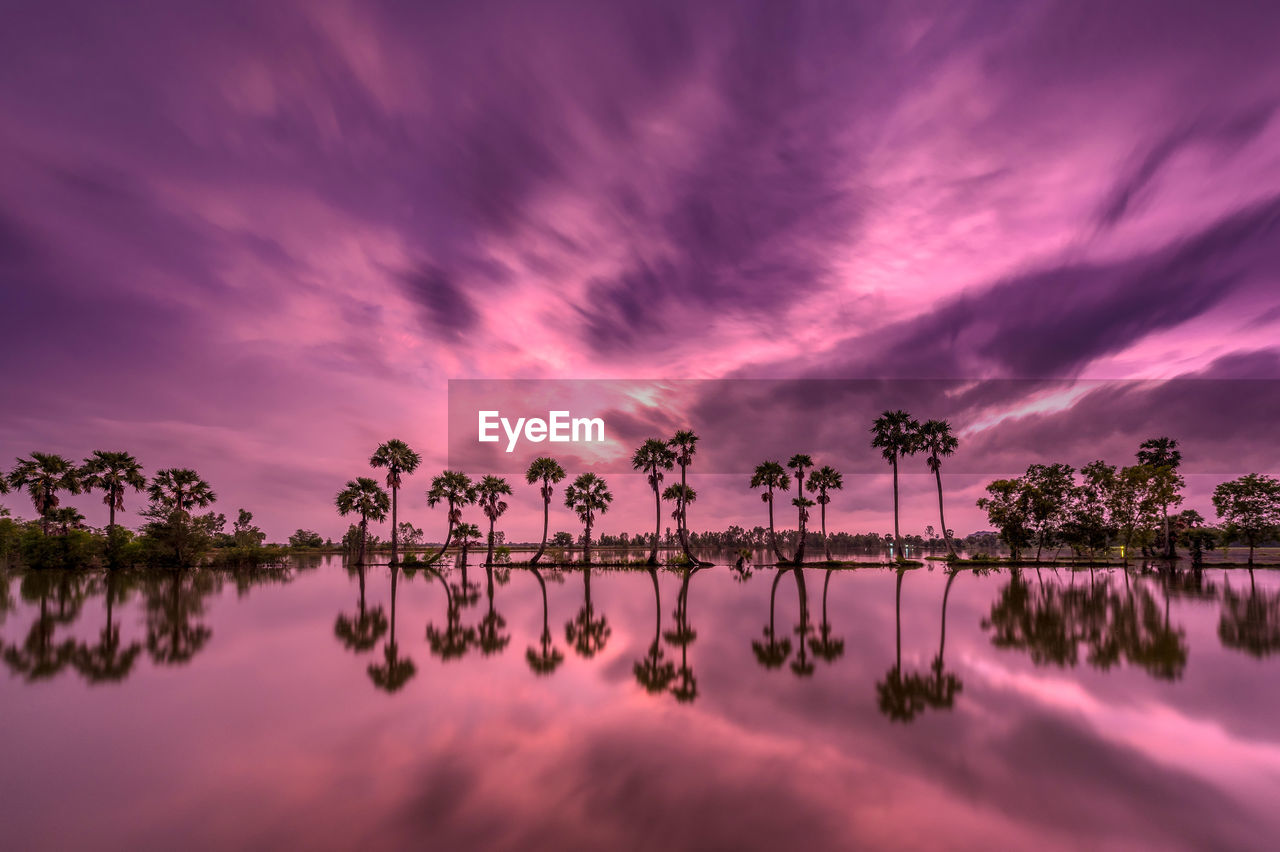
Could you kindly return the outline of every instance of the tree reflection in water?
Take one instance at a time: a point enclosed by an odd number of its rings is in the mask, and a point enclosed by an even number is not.
[[[564,653],[553,645],[553,636],[549,626],[548,606],[546,584],[540,570],[536,568],[529,569],[538,582],[541,596],[543,617],[538,646],[529,646],[526,651],[526,661],[529,667],[536,675],[543,676],[552,674],[564,661]]]
[[[1219,637],[1223,645],[1261,659],[1280,650],[1280,593],[1258,592],[1253,569],[1249,570],[1250,582],[1248,595],[1237,594],[1228,583],[1224,592],[1218,630]]]
[[[1110,575],[1099,576],[1091,568],[1088,582],[1077,586],[1074,570],[1069,585],[1041,580],[1035,591],[1016,570],[981,623],[984,630],[990,630],[995,647],[1024,651],[1037,666],[1075,667],[1083,648],[1087,664],[1105,671],[1124,661],[1160,679],[1178,680],[1185,669],[1188,653],[1183,629],[1170,624],[1168,589],[1164,590],[1160,603],[1142,578],[1131,578],[1128,569],[1123,570],[1124,587],[1116,587]]]
[[[399,568],[393,565],[390,570],[390,613],[388,638],[383,649],[383,661],[379,663],[370,663],[366,670],[370,679],[377,688],[388,693],[394,693],[402,689],[416,673],[416,665],[410,657],[402,657],[396,639],[397,591]]]
[[[381,605],[370,609],[366,607],[366,568],[364,564],[358,564],[348,568],[348,572],[355,572],[358,577],[359,593],[355,615],[340,613],[335,619],[334,634],[347,649],[357,653],[372,651],[388,629],[387,617]]]
[[[584,580],[584,603],[574,618],[565,624],[565,634],[566,640],[578,655],[589,660],[604,649],[613,631],[603,613],[596,617],[591,595],[591,581],[592,569],[590,565],[584,563],[581,569]]]
[[[653,639],[649,646],[646,656],[633,664],[633,673],[638,683],[650,694],[660,694],[665,692],[675,677],[675,664],[665,659],[665,652],[662,646],[661,615],[661,603],[657,568],[650,567],[646,570],[651,579],[654,595],[655,625]]]

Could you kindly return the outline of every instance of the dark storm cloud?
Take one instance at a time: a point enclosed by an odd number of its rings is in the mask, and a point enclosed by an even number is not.
[[[405,294],[420,307],[425,332],[452,340],[460,340],[477,325],[478,314],[466,292],[454,283],[444,270],[434,267],[425,267],[402,276]]]

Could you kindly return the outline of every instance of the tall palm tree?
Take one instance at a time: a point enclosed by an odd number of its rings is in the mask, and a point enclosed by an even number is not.
[[[770,543],[775,555],[777,562],[782,563],[786,561],[782,555],[778,546],[774,522],[774,489],[785,491],[790,489],[790,476],[777,461],[765,461],[756,467],[751,480],[750,487],[767,489],[761,494],[761,500],[768,505],[769,515],[769,533]]]
[[[216,496],[208,482],[203,479],[192,469],[169,468],[158,471],[153,478],[148,488],[148,495],[153,503],[171,513],[178,513],[185,518],[193,508],[205,508],[217,500]]]
[[[74,494],[79,494],[82,488],[78,469],[61,455],[33,452],[26,458],[17,460],[17,464],[8,477],[8,484],[14,490],[26,490],[32,501],[33,506],[41,518],[43,533],[48,534],[48,515],[60,505],[59,492],[65,491]]]
[[[455,526],[460,520],[462,506],[473,504],[477,498],[477,492],[471,480],[466,474],[455,471],[446,470],[433,478],[427,496],[428,506],[433,508],[442,502],[446,503],[448,510],[448,527],[444,541],[439,551],[430,558],[428,562],[438,561],[444,554],[451,541]]]
[[[891,464],[893,472],[895,555],[898,561],[904,561],[899,519],[899,501],[898,462],[900,458],[913,454],[917,448],[917,434],[920,424],[906,412],[901,410],[886,411],[874,421],[872,428],[873,436],[871,447],[881,449],[883,458]]]
[[[810,475],[807,488],[817,494],[816,501],[820,508],[822,534],[825,558],[828,562],[832,561],[827,535],[825,515],[827,506],[831,499],[829,493],[833,490],[841,490],[843,486],[842,474],[834,468],[828,465],[817,469]]]
[[[538,676],[549,675],[564,662],[564,653],[554,646],[552,634],[549,628],[549,615],[545,580],[536,568],[530,568],[540,586],[542,600],[543,616],[543,627],[538,647],[529,646],[526,651],[526,661],[532,671]]]
[[[791,501],[798,508],[798,540],[793,561],[799,563],[803,561],[808,510],[813,504],[804,494],[804,484],[805,470],[814,466],[812,458],[807,454],[794,454],[787,463],[787,467],[791,468],[795,473],[797,497]]]
[[[420,455],[409,447],[403,440],[391,439],[379,445],[370,458],[370,466],[377,468],[387,468],[386,483],[391,493],[392,546],[391,564],[398,564],[398,491],[402,483],[402,476],[413,473],[421,463]]]
[[[493,560],[495,537],[494,529],[496,521],[508,508],[508,503],[500,498],[513,494],[510,485],[505,478],[489,475],[485,475],[477,486],[478,502],[489,521],[488,546],[485,563],[492,566]]]
[[[687,490],[687,470],[696,452],[696,447],[699,437],[691,430],[679,430],[666,443],[676,454],[676,461],[681,471],[681,487]],[[677,521],[679,538],[684,555],[690,564],[712,564],[698,560],[691,552],[689,544],[689,534],[687,520],[687,503],[681,502],[677,507],[679,514]],[[682,493],[692,493],[683,489]]]
[[[590,471],[578,476],[565,492],[565,505],[576,512],[585,525],[584,564],[589,565],[592,527],[596,515],[606,513],[613,498],[604,480]]]
[[[663,500],[673,503],[676,507],[672,512],[672,518],[679,523],[679,514],[683,511],[682,507],[686,507],[697,500],[697,493],[693,488],[677,483],[667,486],[661,496]],[[696,560],[691,560],[686,553],[685,558],[687,565],[701,565],[706,564]]]
[[[356,565],[363,565],[368,534],[367,529],[369,520],[380,522],[384,520],[390,507],[390,498],[374,479],[366,477],[348,481],[345,488],[336,495],[335,503],[340,515],[358,514],[360,518],[360,541]]]
[[[1169,505],[1173,502],[1181,502],[1181,498],[1176,493],[1182,482],[1177,472],[1181,462],[1181,452],[1177,449],[1178,441],[1168,437],[1159,437],[1142,441],[1136,457],[1140,464],[1148,466],[1156,472],[1156,496],[1161,506],[1163,518],[1163,533],[1166,555],[1171,558],[1176,555],[1175,543],[1170,533]]]
[[[655,500],[655,532],[650,554],[647,561],[649,565],[657,565],[658,544],[661,533],[661,484],[664,478],[663,471],[669,471],[675,466],[676,454],[664,441],[652,438],[645,441],[634,453],[632,459],[633,469],[644,472],[653,491]]]
[[[958,447],[958,440],[953,434],[950,424],[945,420],[936,420],[932,419],[923,423],[919,428],[919,450],[927,455],[927,463],[931,471],[935,474],[938,496],[940,523],[949,555],[955,556],[956,552],[945,519],[942,486],[940,472],[942,458],[953,454]]]
[[[540,492],[544,503],[544,526],[541,542],[538,550],[530,560],[530,564],[537,564],[545,551],[547,543],[549,526],[549,512],[553,491],[553,484],[558,483],[565,478],[566,473],[562,467],[553,457],[539,457],[532,461],[526,473],[526,482],[531,485],[537,482],[541,482]]]
[[[103,502],[109,507],[108,537],[116,529],[115,512],[124,510],[124,493],[128,487],[137,492],[143,491],[147,484],[139,462],[131,454],[121,451],[103,451],[99,450],[86,460],[80,472],[81,483],[85,490],[100,490],[104,492]]]

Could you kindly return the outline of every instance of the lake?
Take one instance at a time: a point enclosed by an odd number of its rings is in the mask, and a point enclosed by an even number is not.
[[[692,848],[1275,848],[1280,788],[1280,575],[1273,571],[1025,568],[948,574],[940,562],[909,570],[642,570],[499,570],[347,569],[339,557],[316,557],[285,569],[243,573],[81,575],[9,572],[0,579],[3,731],[0,794],[5,849]]]

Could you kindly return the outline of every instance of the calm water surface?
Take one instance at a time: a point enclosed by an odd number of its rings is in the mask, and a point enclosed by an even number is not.
[[[941,569],[736,573],[727,567],[680,571],[495,571],[396,571],[372,565],[361,575],[330,557],[283,571],[231,574],[85,576],[12,572],[0,579],[3,727],[0,731],[0,844],[9,849],[483,848],[1273,848],[1279,828],[1280,574],[1270,571],[1140,572],[1051,570],[949,575]]]

